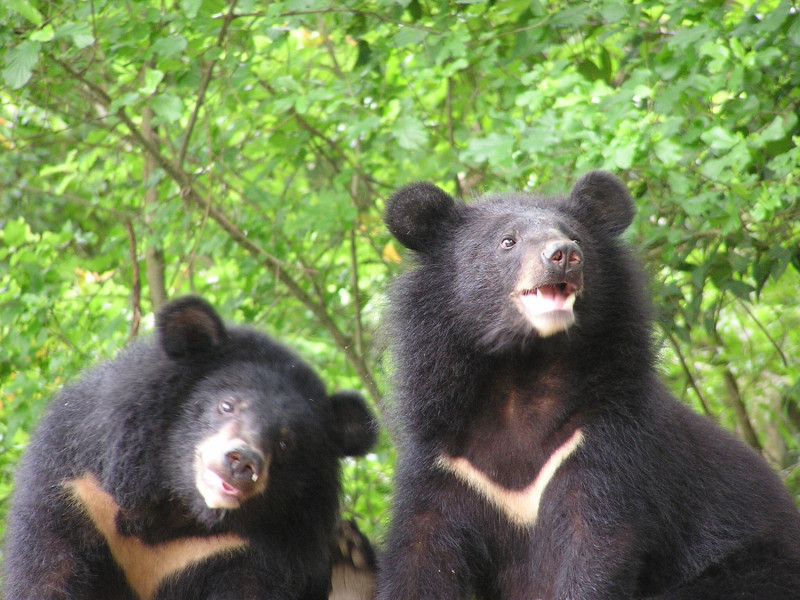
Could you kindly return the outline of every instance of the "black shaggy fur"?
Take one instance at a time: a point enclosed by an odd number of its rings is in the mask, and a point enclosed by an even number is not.
[[[800,598],[800,514],[778,477],[758,455],[718,427],[674,400],[655,374],[649,299],[635,252],[619,238],[635,214],[626,186],[610,174],[594,171],[581,178],[564,198],[519,194],[488,196],[470,204],[459,203],[431,184],[419,183],[402,188],[389,200],[385,218],[391,233],[414,253],[415,267],[397,279],[390,293],[389,335],[393,342],[394,401],[402,433],[393,518],[379,572],[378,600],[463,599],[473,594],[486,599],[588,600],[593,599],[789,600]],[[577,292],[572,323],[567,316],[550,331],[526,317],[515,301],[543,285]],[[516,520],[508,515],[516,501],[492,500],[451,467],[464,464],[502,493],[523,490],[540,476],[546,482],[537,512]],[[580,440],[547,480],[546,463],[575,440]]]
[[[165,578],[155,591],[154,598],[188,599],[235,598],[327,599],[330,586],[329,545],[338,519],[339,457],[365,453],[375,441],[375,423],[362,398],[351,391],[328,395],[322,382],[298,356],[262,333],[236,326],[226,327],[215,311],[202,299],[188,296],[168,304],[158,316],[156,336],[133,343],[115,359],[92,369],[57,395],[33,437],[17,473],[14,501],[9,517],[4,563],[6,600],[135,598],[103,537],[87,516],[92,511],[70,495],[70,483],[90,474],[120,509],[111,527],[125,541],[136,541],[146,551],[183,539],[211,540],[222,534],[242,540],[242,546],[211,556]],[[211,488],[234,506],[210,507],[199,491],[197,479],[210,476]],[[220,458],[219,479],[198,466],[199,447],[209,440],[215,441],[206,452],[210,460]]]

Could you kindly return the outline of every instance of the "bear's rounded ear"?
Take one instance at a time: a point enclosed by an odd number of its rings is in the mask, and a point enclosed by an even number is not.
[[[393,236],[407,248],[418,251],[424,251],[432,246],[440,231],[442,224],[455,216],[456,205],[454,199],[442,189],[428,182],[417,182],[402,187],[389,198],[384,216],[384,220]]]
[[[157,334],[159,343],[168,355],[173,358],[180,359],[210,352],[219,346],[227,334],[225,327],[221,319],[211,305],[201,298],[194,296],[186,296],[167,303],[159,313],[156,319]]]
[[[579,213],[580,220],[590,226],[598,226],[614,237],[621,235],[631,223],[635,214],[635,207],[629,192],[623,182],[610,173],[603,171],[591,171],[580,178],[574,185],[569,194],[569,198],[574,202]]]
[[[334,393],[330,397],[334,415],[334,426],[333,437],[339,448],[341,456],[360,456],[366,454],[373,446],[377,440],[378,424],[372,413],[368,408],[364,399],[357,391],[340,391]]]

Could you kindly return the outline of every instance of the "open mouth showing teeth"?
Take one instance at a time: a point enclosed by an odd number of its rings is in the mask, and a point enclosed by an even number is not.
[[[576,285],[566,282],[561,282],[536,288],[523,290],[514,294],[515,303],[522,314],[543,338],[566,329],[574,323],[573,307],[579,290]]]
[[[249,498],[264,491],[266,487],[268,478],[265,473],[251,473],[249,477],[237,478],[229,473],[227,469],[216,464],[211,460],[209,465],[199,455],[195,467],[195,485],[208,507],[214,509],[236,509]]]
[[[575,300],[578,289],[575,285],[564,282],[556,284],[543,286],[530,290],[522,291],[519,295],[526,300],[522,300],[527,304],[533,304],[532,308],[537,308],[537,312],[547,312],[555,310],[571,310]],[[535,297],[535,302],[528,302],[529,297]]]

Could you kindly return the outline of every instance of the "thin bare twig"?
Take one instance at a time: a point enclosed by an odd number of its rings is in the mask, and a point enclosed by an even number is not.
[[[783,350],[770,334],[766,328],[741,298],[735,297],[737,302],[745,311],[761,330],[778,353],[785,367],[789,367],[789,362]]]
[[[199,88],[194,108],[189,120],[176,160],[176,165],[180,168],[182,168],[188,148],[188,145],[198,117],[200,109],[204,102],[208,86],[212,77],[213,71],[218,59],[214,58],[208,64]],[[234,17],[234,9],[236,5],[236,0],[233,0],[220,30],[216,46],[221,49],[227,36],[228,28]]]
[[[135,338],[138,334],[142,314],[141,309],[141,282],[136,239],[132,222],[129,220],[125,222],[128,233],[129,247],[133,274],[132,291],[132,319],[130,331],[130,338]]]
[[[715,415],[712,411],[709,404],[685,358],[681,350],[678,342],[673,333],[666,327],[662,327],[674,350],[684,373],[690,386],[697,396],[705,414],[712,419],[717,420]]]

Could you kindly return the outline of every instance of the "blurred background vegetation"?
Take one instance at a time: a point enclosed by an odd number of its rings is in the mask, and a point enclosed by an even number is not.
[[[582,172],[607,168],[627,181],[640,209],[630,236],[653,276],[653,294],[660,311],[663,373],[676,394],[759,449],[800,499],[800,310],[797,299],[800,282],[800,15],[796,1],[590,1],[290,0],[81,1],[5,0],[0,5],[0,493],[0,524],[8,506],[15,464],[50,397],[67,380],[152,327],[152,312],[169,297],[194,291],[205,296],[230,320],[251,323],[293,345],[321,372],[331,388],[358,387],[382,412],[387,391],[379,324],[386,283],[405,265],[380,219],[385,200],[395,187],[413,180],[429,180],[466,199],[486,190],[532,189],[563,193]],[[374,455],[347,464],[345,512],[380,542],[387,516],[394,451],[386,433]]]

